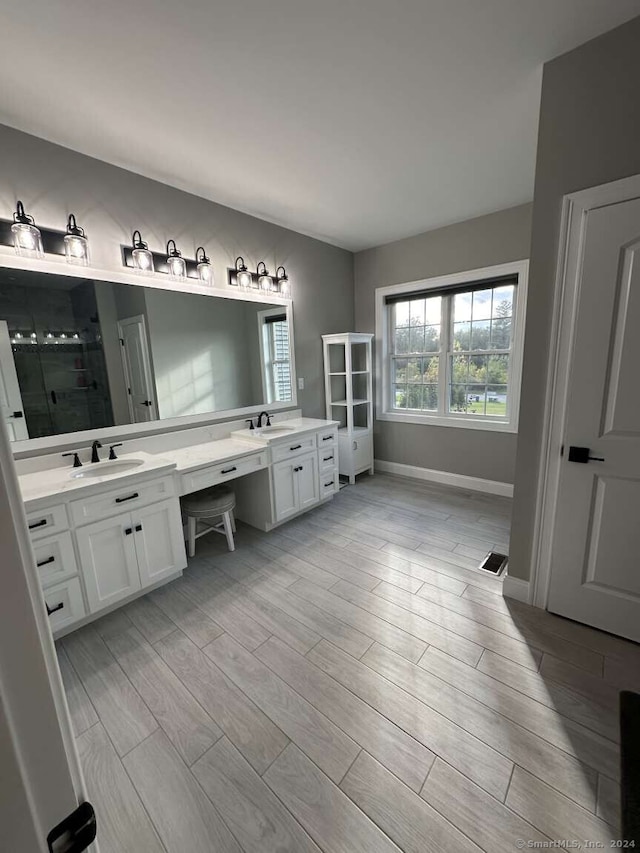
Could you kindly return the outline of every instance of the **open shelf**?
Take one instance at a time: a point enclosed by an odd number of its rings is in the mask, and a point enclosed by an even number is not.
[[[365,426],[354,426],[350,432],[353,434],[366,434],[370,433],[370,429]],[[350,433],[347,427],[339,427],[338,432],[344,434]]]
[[[352,405],[359,405],[366,404],[370,402],[368,399],[352,399]],[[349,404],[347,400],[340,400],[338,401],[332,401],[330,405],[339,406],[348,406]]]

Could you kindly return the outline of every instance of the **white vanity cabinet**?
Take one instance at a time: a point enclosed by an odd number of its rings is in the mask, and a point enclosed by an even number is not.
[[[118,488],[112,483],[82,498],[77,495],[67,503],[39,501],[36,509],[26,512],[37,568],[54,634],[59,635],[94,614],[133,597],[138,593],[179,575],[186,565],[181,515],[173,474],[160,477],[147,476],[137,479],[129,479]]]
[[[184,547],[179,509],[175,500],[167,500],[156,504],[82,527],[76,533],[79,552],[90,611],[95,612],[129,596],[141,589],[156,583],[184,567]]]
[[[315,450],[308,453],[274,464],[272,474],[274,517],[275,522],[279,523],[318,503],[320,492],[317,455]]]

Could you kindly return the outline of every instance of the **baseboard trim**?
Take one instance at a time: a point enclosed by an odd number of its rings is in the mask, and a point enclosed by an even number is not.
[[[529,582],[524,580],[507,575],[504,579],[502,589],[503,597],[511,598],[524,603],[529,603],[529,596],[530,586]]]
[[[480,492],[508,497],[513,497],[513,484],[479,478],[443,471],[381,460],[375,460],[375,471],[413,478]]]

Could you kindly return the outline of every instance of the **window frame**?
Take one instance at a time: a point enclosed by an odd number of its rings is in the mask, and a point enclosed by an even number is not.
[[[519,261],[406,283],[377,287],[375,293],[376,315],[376,349],[377,375],[380,381],[376,383],[376,420],[423,424],[512,433],[517,433],[519,412],[526,310],[529,260]],[[494,279],[506,275],[517,275],[518,279],[514,312],[512,316],[512,340],[510,352],[508,386],[508,409],[506,418],[480,416],[476,417],[463,413],[434,412],[411,410],[404,411],[393,408],[391,361],[392,354],[390,312],[392,307],[385,304],[386,297],[454,286],[474,285],[486,279],[488,284]],[[445,310],[445,321],[441,328],[441,348],[439,352],[440,360],[438,391],[443,409],[449,390],[450,376],[451,302],[448,298]]]
[[[284,315],[284,321],[287,327],[289,359],[275,359],[274,342],[268,326],[273,325],[267,321],[267,317],[279,316],[284,312],[279,307],[262,310],[257,312],[260,353],[260,364],[264,403],[270,405],[291,405],[294,395],[293,358],[292,354],[291,329],[286,311]],[[290,389],[291,399],[287,401],[276,401],[276,382],[274,369],[275,364],[287,363],[289,367],[290,379]]]

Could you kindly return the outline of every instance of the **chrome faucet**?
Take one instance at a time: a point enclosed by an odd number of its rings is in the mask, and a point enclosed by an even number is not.
[[[100,458],[98,454],[98,449],[103,447],[100,441],[97,440],[92,443],[92,448],[91,463],[96,463],[100,462]]]
[[[261,428],[263,424],[262,423],[262,415],[266,416],[266,426],[271,426],[270,415],[268,412],[264,411],[257,416],[257,428]]]

